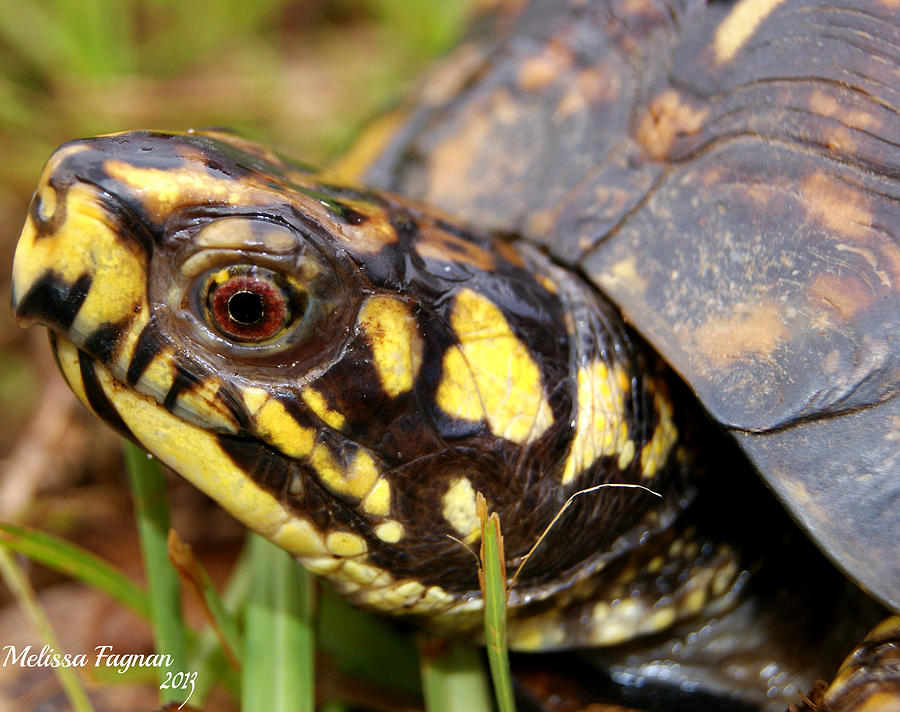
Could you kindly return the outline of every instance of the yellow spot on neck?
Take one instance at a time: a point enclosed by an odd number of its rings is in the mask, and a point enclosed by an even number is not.
[[[411,389],[421,366],[424,344],[415,318],[409,305],[400,299],[380,296],[369,298],[363,305],[359,315],[358,323],[366,335],[372,348],[375,366],[382,387],[389,396],[395,397]]]
[[[358,556],[367,552],[368,546],[363,538],[355,534],[348,532],[332,532],[326,536],[326,545],[329,551],[336,556],[349,557],[353,557]]]
[[[450,323],[461,345],[449,348],[444,355],[441,378],[436,395],[437,405],[451,416],[470,421],[485,419],[494,434],[517,443],[531,442],[539,438],[553,423],[553,416],[542,385],[540,371],[528,348],[516,337],[499,308],[484,296],[466,288],[457,294],[450,317]]]
[[[671,403],[667,395],[657,392],[654,396],[654,407],[659,421],[649,442],[645,444],[641,451],[641,460],[642,476],[647,479],[652,478],[667,461],[672,448],[678,439],[678,431],[672,419],[673,414]]]
[[[325,545],[323,537],[313,526],[310,522],[304,519],[290,519],[273,535],[272,542],[299,557],[316,557],[327,556],[329,552]]]
[[[345,469],[339,459],[334,456],[326,445],[318,444],[312,449],[311,462],[313,467],[323,484],[334,493],[351,497],[358,500],[362,499],[372,492],[379,475],[377,466],[371,455],[365,450],[358,450],[349,464]]]
[[[470,480],[466,477],[458,477],[452,480],[442,498],[442,513],[444,518],[463,539],[464,541],[469,542],[476,540],[479,535],[479,522],[476,510],[476,496]]]
[[[590,468],[599,457],[619,454],[619,461],[628,464],[634,454],[634,443],[629,440],[625,409],[625,400],[630,384],[627,372],[621,364],[615,363],[611,369],[604,361],[596,361],[578,370],[577,379],[577,407],[576,430],[564,467],[561,482],[565,485]]]
[[[387,543],[398,543],[403,537],[405,532],[403,525],[396,521],[389,521],[377,526],[374,531],[377,537]]]
[[[339,430],[343,427],[345,420],[344,415],[329,408],[323,394],[311,386],[306,386],[301,393],[301,397],[304,402],[321,420],[334,429]]]
[[[364,511],[375,516],[384,516],[388,515],[390,511],[391,491],[389,482],[385,478],[380,478],[370,492],[365,498],[362,503]]]
[[[314,443],[314,429],[301,426],[287,411],[283,404],[277,400],[266,395],[266,399],[261,405],[257,405],[254,419],[257,433],[262,439],[289,457],[299,458],[308,456],[312,451]],[[248,393],[249,389],[245,389],[244,394],[245,403],[250,399],[254,405],[258,394]],[[248,403],[248,409],[253,410]]]
[[[730,61],[753,34],[757,28],[784,0],[740,0],[720,24],[715,33],[714,40],[715,61],[719,64]]]

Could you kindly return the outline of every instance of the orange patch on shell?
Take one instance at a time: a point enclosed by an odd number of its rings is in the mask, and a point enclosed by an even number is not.
[[[667,89],[653,100],[637,128],[636,137],[652,157],[661,160],[667,156],[677,136],[696,133],[702,126],[709,114],[709,108],[696,108],[687,103],[682,95],[674,89]]]
[[[873,298],[872,291],[864,281],[849,273],[844,273],[839,276],[832,274],[819,274],[811,282],[808,293],[810,300],[815,306],[820,308],[823,303],[838,313],[842,320],[848,321],[858,312],[868,307]]]
[[[820,90],[816,90],[810,95],[809,104],[812,111],[826,117],[835,118],[848,127],[864,130],[872,130],[880,123],[874,116],[862,110],[843,107],[837,98]]]
[[[779,306],[775,302],[767,301],[757,304],[752,308],[742,308],[731,314],[711,317],[694,330],[693,337],[698,352],[715,365],[725,364],[751,356],[769,357],[788,334]]]
[[[519,87],[527,91],[541,91],[554,83],[569,70],[573,62],[573,56],[567,48],[557,42],[551,42],[544,47],[541,52],[525,59],[520,66],[517,78]]]
[[[810,213],[827,228],[837,233],[836,237],[861,237],[867,234],[871,228],[872,218],[865,195],[849,186],[831,179],[820,173],[816,173],[807,177],[800,186],[800,193]]]

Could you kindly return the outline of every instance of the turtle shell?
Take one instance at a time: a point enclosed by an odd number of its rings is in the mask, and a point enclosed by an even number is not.
[[[769,485],[822,549],[857,582],[894,610],[900,610],[900,202],[900,36],[896,0],[741,0],[737,3],[539,0],[503,13],[429,78],[404,116],[401,128],[362,177],[367,182],[421,198],[477,226],[525,238],[541,245],[560,262],[580,268],[684,378],[713,418],[731,432]]]

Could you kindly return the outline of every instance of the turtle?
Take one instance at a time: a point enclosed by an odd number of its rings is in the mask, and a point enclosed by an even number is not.
[[[18,323],[45,325],[60,371],[86,407],[208,493],[247,526],[280,545],[358,606],[403,617],[442,635],[477,637],[483,604],[469,547],[478,541],[477,495],[501,516],[509,572],[519,569],[509,593],[509,644],[519,652],[587,648],[598,701],[645,709],[781,709],[790,704],[841,710],[899,708],[900,510],[900,287],[900,72],[895,0],[683,2],[648,0],[533,0],[501,4],[417,89],[408,103],[375,125],[343,162],[321,172],[226,130],[135,131],[73,141],[55,151],[38,183],[14,258],[11,301]],[[815,679],[831,677],[851,650],[830,688],[802,703]]]

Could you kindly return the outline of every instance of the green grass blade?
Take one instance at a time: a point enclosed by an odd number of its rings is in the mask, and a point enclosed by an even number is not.
[[[387,622],[354,608],[326,588],[321,593],[319,600],[318,623],[318,645],[339,670],[350,677],[360,677],[413,696],[419,696],[420,688],[417,651],[409,636],[401,634]],[[384,660],[391,660],[387,670]],[[377,649],[377,656],[371,653]]]
[[[8,550],[0,546],[0,575],[15,597],[20,607],[26,614],[36,628],[43,643],[57,652],[61,651],[49,621],[37,601],[24,573]],[[74,668],[55,667],[54,670],[75,712],[93,712],[92,706]]]
[[[239,668],[242,649],[237,622],[227,609],[218,594],[209,576],[189,545],[182,540],[174,530],[170,530],[168,537],[169,558],[175,566],[183,582],[194,591],[204,609],[209,621],[220,638],[223,650],[235,668]]]
[[[483,596],[485,603],[485,639],[489,665],[491,672],[499,712],[511,712],[515,710],[507,646],[506,615],[507,595],[505,561],[499,518],[494,512],[488,518],[485,499],[478,493],[477,504],[482,526],[482,541],[481,552],[482,568],[480,575]]]
[[[170,522],[166,494],[166,482],[160,465],[132,443],[126,442],[124,446],[126,465],[134,499],[135,513],[148,585],[152,622],[157,652],[161,655],[168,655],[173,665],[158,668],[160,683],[164,681],[166,672],[186,672],[186,635],[181,613],[179,578],[168,557],[167,539]],[[180,701],[184,691],[168,688],[160,689],[161,702]]]
[[[150,619],[150,609],[148,596],[142,588],[108,562],[85,549],[57,537],[30,528],[0,523],[0,545],[25,556],[41,564],[105,593],[123,605],[145,618]]]
[[[201,632],[193,649],[193,653],[189,661],[189,669],[198,671],[197,683],[192,703],[200,708],[213,683],[217,681],[234,690],[235,696],[239,695],[239,674],[225,661],[218,634],[207,625]],[[252,573],[249,546],[245,546],[234,568],[221,598],[226,611],[233,612],[243,611],[249,594]],[[241,637],[239,651],[243,653],[244,643]]]
[[[419,644],[422,686],[426,710],[430,712],[492,712],[493,708],[489,684],[483,663],[483,657],[477,648],[440,639],[422,637]]]
[[[315,650],[315,580],[285,552],[259,536],[250,535],[252,578],[250,595],[245,611],[245,620],[242,689],[242,712],[314,712]]]

